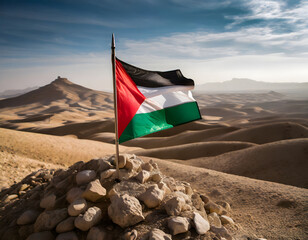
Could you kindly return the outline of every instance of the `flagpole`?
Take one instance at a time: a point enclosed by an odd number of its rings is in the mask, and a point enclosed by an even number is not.
[[[112,68],[113,74],[113,87],[114,107],[115,125],[115,140],[116,152],[115,159],[116,165],[117,177],[119,180],[119,167],[118,163],[119,155],[119,150],[118,131],[118,123],[117,118],[118,120],[117,111],[117,100],[116,75],[116,67],[115,48],[115,41],[114,34],[112,34],[111,53]]]

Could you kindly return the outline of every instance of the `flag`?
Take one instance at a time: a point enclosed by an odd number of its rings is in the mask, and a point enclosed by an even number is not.
[[[119,143],[123,142],[152,133],[196,120],[200,119],[201,117],[197,102],[193,97],[190,91],[194,88],[194,81],[183,76],[180,70],[168,71],[164,72],[144,70],[126,63],[116,58],[116,79],[117,93],[118,131]]]

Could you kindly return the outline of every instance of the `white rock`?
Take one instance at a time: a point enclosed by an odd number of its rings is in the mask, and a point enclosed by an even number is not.
[[[66,196],[66,200],[70,203],[71,203],[77,199],[81,198],[83,193],[83,190],[79,189],[81,188],[75,187],[71,189],[70,189],[67,194]]]
[[[66,219],[58,224],[56,228],[56,232],[59,233],[67,232],[71,231],[75,228],[74,223],[75,217],[70,217]]]
[[[145,183],[150,177],[150,172],[146,171],[147,170],[143,170],[141,171],[137,174],[136,179],[141,183]]]
[[[144,220],[144,216],[142,214],[142,208],[138,200],[134,197],[125,194],[121,196],[115,195],[111,198],[111,203],[109,207],[108,208],[108,214],[112,221],[117,224],[123,228],[134,225],[134,224],[138,223],[143,220]]]
[[[31,233],[33,234],[29,235],[27,239],[26,240],[53,240],[55,239],[53,235],[50,231],[42,231],[44,232]]]
[[[158,188],[158,187],[155,183],[155,185],[148,188],[145,193],[141,194],[139,197],[145,204],[148,208],[154,208],[158,206],[162,201],[164,197],[164,191]]]
[[[169,219],[168,220],[168,226],[173,236],[174,235],[175,235],[186,232],[189,230],[190,226],[190,224],[187,218],[177,216],[179,217],[173,217]]]
[[[201,235],[206,233],[206,232],[210,230],[210,226],[209,222],[202,217],[199,213],[195,212],[194,213],[193,219],[194,221],[194,225],[196,230],[198,234],[202,234]]]
[[[224,225],[227,224],[234,224],[234,222],[232,218],[225,215],[221,215],[220,218],[220,219],[223,225],[224,223]]]
[[[77,185],[87,184],[88,183],[93,180],[96,176],[96,172],[93,170],[84,170],[80,172],[76,175],[76,181]]]
[[[67,209],[65,208],[61,209],[59,209],[51,211],[45,211],[40,214],[36,220],[34,226],[34,232],[39,232],[51,230],[56,227],[56,225],[62,221],[67,218]]]
[[[23,212],[17,220],[17,224],[20,225],[24,225],[34,223],[37,218],[38,217],[40,213],[38,211],[32,210],[25,210],[27,211]]]
[[[124,240],[137,240],[138,234],[138,233],[135,229],[133,230],[128,232],[124,234]]]
[[[49,195],[44,197],[41,201],[40,203],[40,207],[48,210],[53,208],[55,205],[56,199],[56,195],[53,193]]]
[[[185,200],[181,197],[174,197],[170,199],[165,203],[164,207],[166,211],[169,216],[178,216],[181,212],[184,207],[185,203]]]
[[[221,228],[222,225],[219,217],[217,213],[213,212],[214,213],[209,213],[211,214],[207,215],[210,225],[210,226],[214,226],[218,228]]]
[[[119,154],[118,165],[119,163],[119,168],[124,168],[126,164],[127,160],[128,158],[129,160],[129,155],[127,154]]]
[[[87,203],[85,199],[81,198],[79,199],[77,199],[69,205],[68,210],[68,214],[71,216],[77,216],[82,213],[86,211],[87,207]]]
[[[116,169],[109,169],[101,173],[100,178],[101,182],[102,181],[106,179],[111,177],[116,171]]]
[[[106,232],[102,229],[98,227],[92,227],[89,231],[87,235],[87,236],[86,240],[102,240],[106,239]]]
[[[76,228],[77,228],[83,231],[87,231],[92,227],[98,223],[102,218],[102,213],[100,208],[94,206],[94,207],[89,208],[84,214],[85,215],[80,215],[76,218],[74,223]]]
[[[131,159],[127,159],[125,167],[127,169],[130,171],[135,171],[136,173],[139,169],[142,163],[140,160],[136,159],[135,159],[129,158]]]
[[[57,236],[56,240],[78,240],[78,237],[76,233],[74,232],[64,232],[66,233],[62,233]]]
[[[156,228],[155,228],[151,230],[149,234],[149,240],[172,240],[171,235],[169,234],[167,234],[161,230]]]
[[[87,200],[93,202],[97,202],[101,200],[106,194],[106,189],[103,187],[98,179],[95,180],[89,183],[86,189],[83,193],[82,196]]]

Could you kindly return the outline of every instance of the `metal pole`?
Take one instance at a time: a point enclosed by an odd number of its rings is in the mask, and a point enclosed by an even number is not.
[[[115,125],[115,141],[116,151],[115,160],[116,164],[117,176],[119,179],[119,167],[118,163],[119,155],[119,150],[118,131],[118,127],[117,104],[117,97],[116,78],[116,67],[115,48],[115,43],[114,34],[112,34],[111,54],[112,67],[113,75],[113,85],[114,107]]]

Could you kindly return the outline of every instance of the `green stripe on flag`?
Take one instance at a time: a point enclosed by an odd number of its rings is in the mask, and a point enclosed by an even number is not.
[[[168,129],[178,125],[200,119],[201,117],[198,106],[196,102],[190,102],[148,113],[136,114],[126,128],[122,134],[119,139],[119,143],[120,143],[149,134],[162,130]]]

